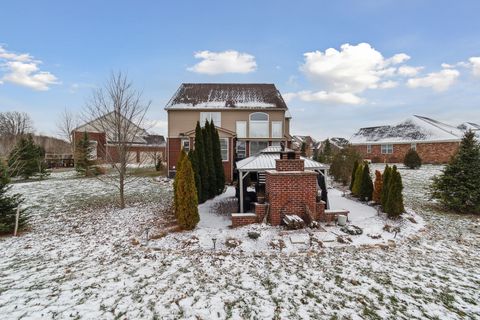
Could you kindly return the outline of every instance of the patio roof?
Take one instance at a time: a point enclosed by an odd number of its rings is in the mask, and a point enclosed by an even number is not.
[[[241,160],[236,163],[237,170],[244,172],[247,171],[252,171],[261,172],[269,170],[275,170],[276,166],[276,159],[280,159],[281,147],[277,146],[271,146],[262,150],[257,154],[245,159]],[[329,168],[329,166],[310,159],[303,157],[299,157],[305,161],[304,164],[305,170],[324,170]],[[286,151],[291,151],[293,150],[286,149]]]

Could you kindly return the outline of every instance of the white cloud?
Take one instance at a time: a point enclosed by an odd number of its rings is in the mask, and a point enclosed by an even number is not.
[[[344,92],[335,92],[319,91],[315,92],[309,91],[302,91],[297,94],[300,99],[307,102],[317,102],[337,104],[346,104],[355,105],[362,104],[366,102],[366,100],[352,93]]]
[[[188,68],[187,70],[198,73],[213,75],[227,73],[239,73],[243,74],[252,72],[256,70],[257,66],[254,56],[246,53],[242,53],[232,50],[218,52],[202,51],[195,53],[194,57],[198,59],[202,59],[202,61],[193,66]]]
[[[394,88],[398,86],[398,82],[390,80],[389,80],[379,83],[378,88],[383,89],[387,89]]]
[[[444,69],[438,72],[433,72],[423,77],[412,78],[408,80],[407,85],[408,87],[413,88],[426,87],[430,87],[434,90],[439,92],[447,90],[456,80],[459,77],[460,73],[458,70],[452,69]]]
[[[44,71],[40,71],[38,65],[43,62],[34,59],[30,54],[18,54],[9,52],[0,45],[0,70],[2,70],[4,74],[2,78],[0,78],[0,83],[9,82],[34,89],[40,91],[44,91],[49,89],[49,85],[58,83],[57,77],[49,72]]]
[[[473,74],[476,76],[480,76],[480,57],[472,57],[468,59],[471,65]]]
[[[402,76],[411,77],[413,77],[417,75],[423,68],[424,67],[413,67],[411,66],[403,65],[398,68],[398,74]]]
[[[317,83],[326,87],[328,91],[348,93],[360,93],[368,89],[373,89],[378,88],[383,79],[394,75],[396,69],[394,65],[401,63],[411,58],[403,53],[397,54],[386,60],[381,53],[373,48],[367,43],[361,43],[357,45],[344,44],[340,47],[340,51],[333,48],[326,49],[325,52],[320,51],[308,52],[304,54],[305,58],[305,62],[301,68],[308,78]]]
[[[293,92],[290,92],[282,94],[282,96],[285,102],[287,103],[294,99],[294,98],[298,96],[298,94]]]

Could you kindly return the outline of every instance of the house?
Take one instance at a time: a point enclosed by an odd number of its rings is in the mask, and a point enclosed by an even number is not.
[[[310,136],[306,135],[294,135],[293,138],[292,145],[292,149],[299,151],[301,151],[303,146],[304,146],[305,150],[304,149],[305,156],[310,157],[312,157],[314,152],[315,146],[319,144],[318,143],[315,139]]]
[[[457,150],[463,135],[464,131],[458,128],[424,116],[415,115],[410,118],[396,125],[386,125],[382,126],[361,128],[351,137],[350,142],[364,158],[376,162],[398,163],[403,161],[405,154],[411,149],[415,149],[418,153],[424,163],[439,164],[447,163],[451,157]]]
[[[194,147],[195,129],[198,120],[203,127],[206,120],[213,122],[219,133],[226,181],[231,182],[233,177],[235,161],[246,158],[259,152],[269,146],[279,146],[283,142],[289,147],[292,139],[289,132],[291,118],[286,103],[274,84],[208,83],[183,83],[167,104],[165,108],[168,115],[167,161],[168,173],[171,177],[175,175],[178,159],[182,149],[187,152]]]
[[[114,117],[114,111],[105,115],[79,126],[72,131],[74,145],[76,146],[78,141],[82,139],[85,132],[87,133],[92,149],[90,156],[91,159],[101,163],[118,162],[118,154],[117,150],[118,144],[118,140],[115,136],[115,131],[112,127],[113,121],[110,120]],[[130,129],[130,135],[126,138],[128,141],[127,147],[128,151],[128,163],[135,164],[155,164],[159,160],[166,162],[166,142],[164,136],[150,134],[144,129],[139,127],[127,119],[122,117],[126,124]]]

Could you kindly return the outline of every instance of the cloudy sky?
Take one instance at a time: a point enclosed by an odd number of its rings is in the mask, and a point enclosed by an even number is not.
[[[163,107],[182,82],[251,82],[274,83],[287,101],[293,117],[292,130],[293,134],[309,134],[317,138],[336,136],[348,137],[360,127],[398,122],[414,114],[423,115],[454,124],[468,121],[480,123],[480,1],[387,1],[364,0],[360,1],[172,1],[168,5],[156,1],[27,1],[18,0],[2,3],[0,14],[0,111],[14,110],[28,112],[33,118],[37,132],[56,135],[55,123],[64,108],[80,113],[93,89],[103,84],[112,70],[124,70],[152,104],[148,118],[156,124],[154,131],[165,134],[166,116]]]

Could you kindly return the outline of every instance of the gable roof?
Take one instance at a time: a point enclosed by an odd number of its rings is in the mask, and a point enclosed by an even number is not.
[[[358,132],[354,134],[350,140],[351,144],[386,143],[399,143],[447,141],[460,141],[463,134],[461,130],[455,127],[427,117],[416,115],[394,126],[390,125],[361,128]]]
[[[252,83],[183,83],[167,104],[165,110],[180,109],[203,108],[211,109],[226,108],[228,109],[235,108],[273,108],[288,109],[286,104],[281,95],[274,84]]]

